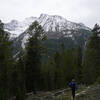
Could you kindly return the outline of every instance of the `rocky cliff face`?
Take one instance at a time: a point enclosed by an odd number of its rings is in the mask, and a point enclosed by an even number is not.
[[[7,23],[4,24],[4,29],[10,33],[10,38],[13,39],[15,44],[14,45],[16,48],[21,48],[19,47],[25,48],[25,45],[27,40],[29,36],[28,31],[27,31],[29,27],[34,21],[38,21],[41,26],[42,26],[44,30],[46,35],[47,35],[48,39],[47,42],[48,40],[51,44],[50,48],[55,48],[56,50],[56,45],[60,45],[60,42],[63,41],[67,48],[74,47],[78,45],[83,45],[88,38],[90,37],[91,33],[91,29],[83,24],[81,23],[77,23],[69,21],[66,19],[62,17],[57,15],[53,15],[41,14],[40,17],[36,18],[37,17],[31,17],[24,19],[26,20],[20,21],[20,22],[16,20],[12,20],[11,22]],[[15,50],[19,51],[17,49]],[[59,48],[58,46],[57,48]]]

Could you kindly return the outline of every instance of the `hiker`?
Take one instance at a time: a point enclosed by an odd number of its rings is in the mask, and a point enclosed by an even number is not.
[[[72,80],[69,84],[70,89],[71,87],[72,92],[72,96],[73,100],[75,100],[75,92],[77,89],[77,84],[75,80],[76,79],[72,79]]]

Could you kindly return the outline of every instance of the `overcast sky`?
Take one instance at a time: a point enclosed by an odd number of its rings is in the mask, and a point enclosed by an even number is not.
[[[81,22],[90,27],[93,27],[95,23],[99,23],[100,25],[100,0],[0,0],[0,19],[4,22],[8,22],[13,19],[22,20],[24,20],[24,18],[32,16],[39,17],[41,13],[52,15],[59,15],[67,19],[68,20],[76,22]]]

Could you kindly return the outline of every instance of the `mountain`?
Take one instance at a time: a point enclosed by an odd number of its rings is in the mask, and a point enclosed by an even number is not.
[[[4,24],[4,29],[10,33],[11,33],[10,36],[12,38],[16,38],[17,37],[26,30],[29,26],[30,24],[31,26],[32,22],[33,22],[38,18],[34,17],[29,17],[31,18],[26,18],[25,20],[20,22],[16,20],[12,20],[11,22],[7,23]]]
[[[81,23],[77,23],[69,21],[66,19],[62,17],[57,15],[53,15],[41,14],[40,17],[36,18],[38,17],[32,17],[26,18],[26,19],[22,21],[12,20],[11,22],[7,23],[4,24],[4,26],[5,30],[9,32],[10,34],[11,32],[10,37],[14,39],[15,43],[14,46],[18,48],[23,47],[21,48],[25,48],[25,44],[29,36],[28,31],[29,26],[35,21],[38,21],[41,26],[42,26],[44,30],[46,35],[47,35],[48,39],[46,43],[47,45],[49,44],[53,44],[49,46],[51,47],[49,48],[57,48],[55,47],[59,48],[60,43],[63,42],[64,42],[67,48],[70,48],[75,47],[79,45],[83,45],[88,38],[90,37],[91,33],[91,29],[83,24]]]
[[[51,32],[60,31],[58,32],[66,30],[70,30],[74,29],[72,30],[83,29],[89,30],[91,29],[85,26],[85,25],[81,23],[77,23],[71,22],[62,17],[57,15],[53,15],[53,16],[45,14],[41,14],[39,18],[33,17],[26,18],[26,19],[22,21],[12,20],[11,22],[7,23],[4,24],[5,30],[11,33],[11,37],[17,37],[27,29],[35,20],[39,22],[39,23],[43,28],[45,31],[46,32]],[[68,35],[70,33],[69,31]],[[64,32],[63,34],[65,34]]]
[[[90,29],[83,24],[79,23],[80,24],[68,21],[64,18],[60,16],[55,15],[51,16],[46,14],[41,14],[37,21],[39,22],[46,32],[51,31],[55,32],[53,31],[59,31],[67,29],[78,29],[76,28],[87,29],[87,30]]]

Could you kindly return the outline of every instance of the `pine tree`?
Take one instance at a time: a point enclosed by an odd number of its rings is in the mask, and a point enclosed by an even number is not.
[[[7,100],[7,97],[8,99],[11,95],[11,89],[10,91],[11,85],[10,87],[11,80],[12,66],[13,68],[12,64],[13,66],[12,50],[12,43],[9,39],[9,38],[8,34],[4,31],[3,24],[0,20],[0,100]]]
[[[25,64],[25,68],[26,80],[26,87],[28,91],[34,91],[35,94],[36,90],[39,90],[40,88],[41,72],[40,74],[41,62],[41,55],[43,52],[43,46],[42,42],[44,39],[44,32],[42,28],[38,23],[36,20],[29,28],[28,32],[30,36],[28,40],[28,42],[26,48]]]
[[[80,84],[82,81],[82,47],[77,47],[79,48],[74,49],[73,53],[74,51],[74,56],[73,54],[74,58],[74,64],[73,67],[74,65],[73,71],[74,69],[74,76],[76,77],[74,77]]]
[[[17,87],[16,90],[16,100],[25,100],[26,96],[24,95],[26,95],[26,91],[25,80],[25,69],[24,58],[22,50],[21,50],[19,55],[16,68],[16,73],[17,75],[16,80],[17,78],[16,83],[17,83],[16,86]]]
[[[88,42],[86,48],[86,53],[85,57],[86,55],[85,59],[83,71],[83,75],[84,81],[85,82],[88,84],[94,83],[96,80],[98,76],[99,78],[100,74],[100,36],[99,38],[100,30],[100,26],[96,24],[93,29],[93,31],[92,29],[93,35]]]

